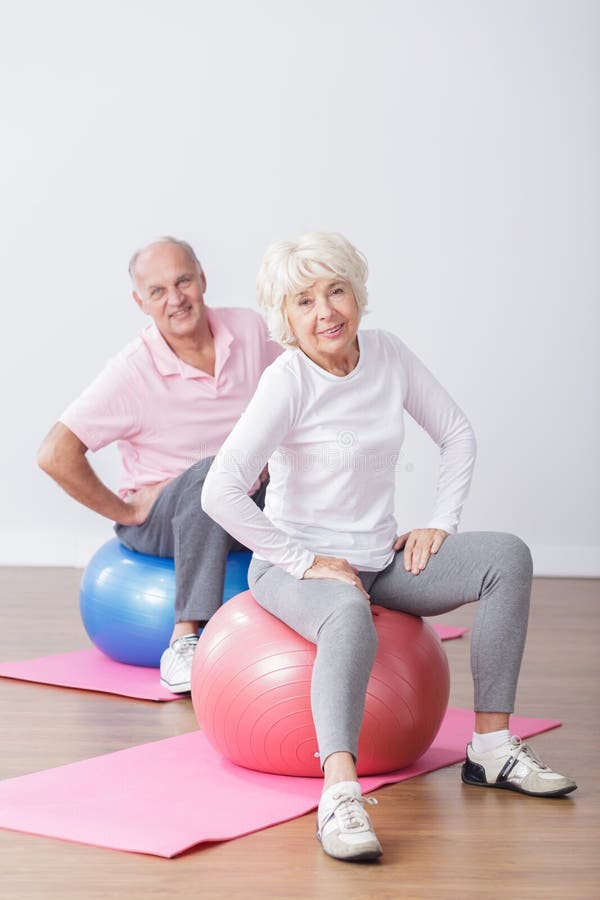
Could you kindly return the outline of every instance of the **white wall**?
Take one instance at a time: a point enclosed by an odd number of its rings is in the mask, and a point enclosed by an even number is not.
[[[430,365],[468,413],[479,437],[479,457],[472,492],[463,516],[463,528],[515,531],[531,544],[538,574],[600,575],[598,377],[599,291],[599,4],[593,0],[302,0],[219,0],[104,0],[100,2],[21,0],[3,15],[0,82],[4,89],[1,181],[3,481],[0,563],[83,564],[111,527],[67,498],[35,467],[35,449],[62,409],[142,323],[129,295],[126,266],[130,251],[157,234],[174,233],[195,243],[209,277],[209,303],[252,306],[255,274],[267,242],[311,229],[340,229],[364,250],[370,260],[371,324],[395,330]],[[437,450],[416,427],[409,432],[399,486],[398,517],[402,528],[416,527],[427,518],[435,482]],[[93,460],[114,487],[117,469],[112,449]]]

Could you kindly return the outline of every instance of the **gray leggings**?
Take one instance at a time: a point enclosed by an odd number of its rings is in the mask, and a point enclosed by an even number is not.
[[[202,510],[200,500],[203,484],[214,457],[210,457],[196,463],[168,484],[153,505],[146,522],[139,526],[115,525],[115,531],[120,541],[130,549],[142,553],[174,558],[176,583],[175,621],[207,621],[221,605],[227,556],[230,550],[243,549],[236,541]],[[252,498],[261,508],[264,504],[265,482]]]
[[[396,554],[389,566],[381,572],[359,572],[360,578],[373,604],[419,616],[431,616],[445,613],[469,602],[480,601],[472,632],[471,659],[476,712],[512,712],[527,629],[533,563],[527,545],[515,535],[492,532],[469,532],[448,536],[436,555],[431,556],[425,569],[416,576],[404,569],[402,551]],[[299,580],[268,562],[254,558],[249,569],[249,585],[258,603],[318,647],[311,684],[311,706],[322,764],[332,752],[347,751],[356,756],[367,685],[376,652],[377,639],[368,602],[354,586],[334,579]]]

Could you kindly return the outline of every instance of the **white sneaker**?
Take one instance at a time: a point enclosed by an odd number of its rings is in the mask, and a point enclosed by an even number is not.
[[[174,693],[183,693],[191,690],[191,671],[193,655],[199,639],[198,634],[188,634],[176,639],[162,654],[160,662],[160,682],[163,687]]]
[[[363,798],[359,782],[346,781],[337,783],[324,791],[319,802],[317,839],[321,842],[325,852],[335,858],[345,860],[360,860],[373,859],[382,855],[382,848],[374,832],[370,818],[364,807],[365,804],[375,805],[378,801],[374,798]]]
[[[509,741],[492,751],[480,755],[473,751],[471,744],[467,745],[466,760],[462,768],[462,782],[473,785],[507,789],[533,796],[546,797],[555,797],[564,795],[576,789],[577,785],[573,779],[555,772],[535,756],[531,748],[518,737],[511,737]]]

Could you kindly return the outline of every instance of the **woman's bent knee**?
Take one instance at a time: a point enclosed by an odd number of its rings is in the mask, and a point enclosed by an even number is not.
[[[509,533],[503,533],[498,535],[501,540],[501,544],[502,556],[509,570],[514,574],[518,573],[525,578],[531,578],[533,573],[533,563],[531,551],[526,543],[519,536]]]
[[[319,630],[320,634],[326,628],[330,632],[339,630],[345,641],[355,642],[363,648],[375,652],[377,645],[377,636],[369,603],[359,591],[353,586],[341,583],[335,606],[322,624]]]

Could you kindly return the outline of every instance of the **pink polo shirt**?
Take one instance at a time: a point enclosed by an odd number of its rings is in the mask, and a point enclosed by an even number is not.
[[[145,485],[176,477],[200,459],[215,455],[252,397],[262,372],[282,352],[280,347],[269,339],[263,319],[253,310],[238,308],[206,308],[215,347],[215,377],[189,365],[176,356],[152,322],[108,364],[87,389],[65,410],[60,419],[90,450],[95,451],[117,440],[122,463],[119,492],[122,496]]]

